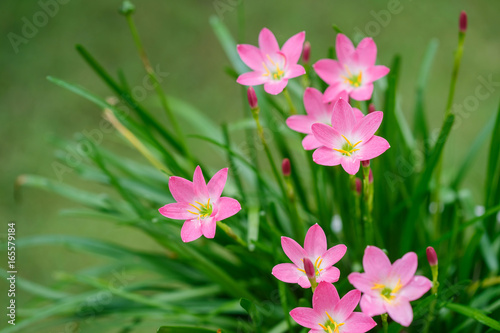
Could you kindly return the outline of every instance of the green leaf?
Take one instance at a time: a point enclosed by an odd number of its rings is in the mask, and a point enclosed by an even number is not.
[[[466,316],[472,318],[481,323],[489,327],[500,331],[500,322],[489,317],[481,311],[464,305],[453,303],[448,303],[444,306],[448,309]]]
[[[215,333],[218,331],[209,329],[196,327],[192,326],[163,326],[158,329],[157,333],[210,333]]]

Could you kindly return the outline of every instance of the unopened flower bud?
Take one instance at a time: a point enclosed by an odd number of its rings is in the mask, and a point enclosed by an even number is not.
[[[426,252],[428,261],[431,267],[439,265],[438,264],[438,260],[437,255],[433,247],[429,246],[428,248],[427,246]]]
[[[291,167],[290,160],[288,158],[284,158],[282,162],[282,171],[283,175],[287,177],[291,175]]]
[[[363,167],[369,167],[370,165],[370,160],[365,160],[361,162]]]
[[[356,178],[355,181],[355,189],[357,194],[360,195],[361,195],[362,189],[362,180],[360,178]]]
[[[372,169],[370,169],[369,174],[369,182],[370,184],[373,183],[374,178],[373,177]]]
[[[303,259],[304,265],[304,269],[309,280],[310,279],[314,279],[316,274],[314,266],[311,260],[307,258],[305,258]]]
[[[376,111],[375,107],[373,103],[370,103],[368,109],[368,114]]]
[[[467,15],[465,11],[463,11],[460,13],[459,24],[459,30],[461,33],[465,33],[467,29]]]
[[[258,102],[256,94],[254,88],[251,86],[250,86],[247,91],[247,95],[248,101],[249,104],[251,109],[255,109],[258,105]]]
[[[311,45],[307,40],[304,44],[302,56],[303,63],[309,63],[310,59],[311,47]]]
[[[135,12],[135,5],[131,2],[127,0],[124,0],[119,10],[120,13],[124,15],[129,15]]]

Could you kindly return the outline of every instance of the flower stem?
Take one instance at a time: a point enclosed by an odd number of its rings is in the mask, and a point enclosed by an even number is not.
[[[438,278],[438,265],[433,265],[435,266],[431,266],[432,275],[433,279],[433,283],[431,291],[434,297],[429,307],[429,310],[424,328],[422,332],[424,333],[428,333],[431,324],[434,319],[434,314],[438,298],[438,289],[439,285]]]
[[[231,238],[244,247],[247,247],[248,245],[242,238],[235,234],[231,227],[224,223],[220,221],[217,221],[217,226],[221,229]]]
[[[365,209],[364,210],[363,219],[365,231],[366,243],[368,245],[375,245],[374,235],[373,216],[373,205],[374,189],[373,180],[371,183],[369,178],[370,172],[370,165],[366,166],[363,166],[363,192]]]
[[[385,313],[381,315],[382,322],[384,331],[384,333],[388,333],[388,315],[389,314]]]
[[[295,108],[292,100],[288,90],[286,86],[283,91],[283,94],[285,97],[289,106],[291,116],[297,114],[297,112],[296,108]]]

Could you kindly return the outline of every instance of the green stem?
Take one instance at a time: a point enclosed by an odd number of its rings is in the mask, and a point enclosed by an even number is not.
[[[231,227],[230,227],[225,223],[218,221],[217,222],[217,226],[221,229],[231,238],[244,247],[248,247],[248,245],[242,238],[235,234]]]
[[[431,324],[434,319],[434,314],[438,298],[438,289],[439,285],[438,278],[438,265],[434,265],[436,266],[431,266],[432,275],[433,279],[433,285],[431,291],[434,297],[429,307],[429,310],[424,328],[422,332],[424,333],[428,333]]]
[[[369,164],[367,167],[363,166],[363,193],[365,209],[364,208],[363,220],[365,229],[365,233],[366,241],[367,245],[375,245],[374,235],[373,216],[373,208],[374,186],[372,181],[371,184],[369,180],[370,168]]]
[[[289,106],[290,112],[290,114],[294,115],[297,114],[297,111],[294,105],[290,95],[287,87],[285,87],[283,91],[283,94],[285,97]]]
[[[356,186],[356,176],[354,175],[349,175],[349,177],[350,185],[353,210],[354,221],[353,222],[355,229],[356,234],[354,239],[358,239],[362,238],[363,230],[362,232],[361,221],[361,213],[360,200],[360,196],[357,191]],[[360,249],[363,247],[359,247]]]
[[[389,314],[385,313],[381,315],[382,322],[384,331],[384,333],[388,333],[388,315]]]

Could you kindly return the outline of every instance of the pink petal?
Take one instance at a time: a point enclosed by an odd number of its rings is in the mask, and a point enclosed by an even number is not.
[[[329,249],[321,256],[323,260],[321,266],[321,268],[326,267],[333,265],[339,261],[345,255],[347,248],[344,244],[340,244],[335,246],[334,246]]]
[[[317,140],[323,145],[328,148],[335,148],[342,145],[342,141],[343,139],[339,132],[338,132],[331,126],[324,124],[320,123],[316,123],[311,126],[312,132]]]
[[[265,28],[263,28],[260,33],[258,38],[259,42],[259,47],[263,55],[269,54],[270,55],[280,51],[278,43],[274,35],[269,29]]]
[[[389,277],[395,281],[400,280],[400,282],[404,287],[413,277],[417,269],[418,263],[418,258],[415,252],[409,252],[404,255],[401,259],[396,260],[393,264],[390,272]]]
[[[222,197],[218,200],[217,205],[218,211],[216,217],[215,215],[216,221],[221,221],[230,217],[234,215],[240,211],[241,210],[241,206],[239,202],[235,199],[227,197]]]
[[[356,49],[356,53],[358,54],[358,58],[361,66],[368,67],[374,66],[376,61],[377,52],[377,48],[375,43],[372,38],[367,37],[362,40],[358,45]]]
[[[312,156],[314,162],[320,165],[331,166],[335,166],[340,164],[342,160],[342,155],[338,152],[333,150],[333,149],[325,147],[320,147],[314,152]]]
[[[314,225],[310,227],[305,237],[304,246],[304,250],[307,252],[308,256],[315,260],[327,251],[327,243],[326,236],[322,228],[318,224],[314,224]]]
[[[360,146],[360,150],[356,156],[359,160],[369,160],[374,158],[380,155],[390,148],[389,143],[384,138],[377,136],[373,136],[368,142]]]
[[[318,323],[320,323],[323,317],[314,310],[310,308],[299,307],[290,311],[290,316],[300,325],[304,327],[310,328],[314,328],[319,327]]]
[[[169,178],[168,186],[171,193],[174,199],[178,202],[192,202],[195,198],[194,186],[192,182],[180,177],[173,176]]]
[[[347,101],[348,97],[348,93],[345,89],[343,84],[340,82],[336,82],[328,87],[325,91],[324,95],[323,96],[323,102],[325,103],[332,102],[332,103],[336,102],[341,98]]]
[[[311,117],[307,115],[294,115],[289,117],[286,121],[287,126],[293,130],[301,133],[310,134],[312,133],[311,127],[313,123],[315,123],[314,119]]]
[[[305,74],[306,72],[303,66],[296,64],[292,64],[287,66],[289,67],[286,69],[284,78],[287,79],[289,79],[297,77]]]
[[[322,144],[315,138],[313,134],[309,134],[303,139],[302,144],[304,149],[306,150],[310,150],[318,148],[322,146]]]
[[[305,37],[305,32],[300,32],[287,40],[283,46],[281,50],[287,57],[287,61],[291,64],[295,64],[299,61],[303,48]]]
[[[389,73],[390,69],[385,66],[379,66],[381,65],[377,66],[374,66],[369,68],[363,73],[365,78],[366,78],[366,82],[373,82],[385,76]]]
[[[237,51],[240,57],[245,64],[252,69],[256,71],[262,71],[263,67],[262,63],[263,61],[262,55],[260,49],[252,45],[244,44],[240,44],[242,45],[237,45]]]
[[[174,203],[168,204],[164,206],[159,209],[160,214],[166,217],[171,219],[175,219],[184,220],[192,219],[196,216],[193,214],[188,212],[188,210],[195,211],[196,213],[196,209],[189,205],[189,203],[181,202],[183,203]]]
[[[360,302],[360,306],[363,313],[371,317],[377,316],[387,312],[386,308],[385,307],[385,303],[382,299],[381,297],[374,297],[367,294],[363,294],[363,295]]]
[[[363,119],[364,115],[362,111],[358,109],[353,107],[354,115],[355,115],[356,123],[358,123]]]
[[[201,169],[200,166],[197,166],[194,173],[193,179],[194,189],[196,196],[204,201],[204,200],[208,200],[208,191],[206,183]]]
[[[264,85],[264,90],[268,93],[274,95],[281,93],[286,86],[288,82],[288,79],[282,79],[278,81],[267,81]]]
[[[333,283],[338,281],[340,276],[340,271],[337,267],[331,266],[328,268],[326,268],[321,271],[320,276],[317,278],[317,282],[322,282],[322,281],[326,282]]]
[[[411,279],[408,284],[403,287],[399,293],[399,295],[411,301],[417,300],[430,290],[432,286],[432,282],[427,278],[423,276],[416,276]]]
[[[314,292],[312,302],[314,310],[323,315],[325,311],[331,311],[336,305],[340,300],[338,293],[335,287],[331,283],[325,282],[320,282]]]
[[[375,111],[363,117],[363,119],[359,122],[357,124],[354,129],[353,134],[356,138],[357,142],[359,140],[365,143],[371,139],[380,126],[383,118],[383,112],[379,111]]]
[[[375,321],[369,316],[363,313],[357,312],[353,312],[349,318],[345,321],[342,327],[342,333],[362,333],[367,332],[377,325]]]
[[[212,216],[201,221],[201,227],[202,233],[205,237],[210,239],[214,238],[216,231],[216,220]]]
[[[334,311],[336,317],[340,322],[344,322],[353,312],[357,306],[360,300],[361,296],[361,292],[358,290],[351,290],[337,303],[335,307],[333,313]]]
[[[364,253],[363,262],[363,266],[366,273],[371,277],[375,278],[379,278],[379,282],[387,277],[391,269],[391,263],[389,259],[385,253],[380,249],[374,246],[367,246]]]
[[[181,238],[183,242],[190,242],[195,240],[202,236],[201,223],[198,219],[187,221],[183,224],[183,226],[181,230]]]
[[[335,104],[333,109],[332,120],[332,125],[335,130],[340,134],[345,136],[349,136],[354,128],[356,127],[356,120],[354,112],[352,108],[347,101],[343,99],[339,99]],[[334,148],[340,148],[339,146]]]
[[[313,67],[316,72],[321,79],[330,85],[341,81],[341,76],[344,70],[340,64],[336,60],[330,59],[321,59],[314,64]]]
[[[387,312],[392,319],[403,326],[408,327],[411,323],[413,319],[413,313],[412,308],[408,300],[400,297],[387,304],[386,305]]]
[[[372,83],[365,83],[360,86],[360,87],[355,89],[350,92],[350,97],[353,99],[360,101],[369,100],[371,97],[373,92],[373,88],[374,88]]]
[[[350,63],[352,57],[355,51],[355,50],[354,46],[350,39],[343,34],[339,33],[336,38],[336,48],[335,46],[337,57],[341,63]]]
[[[321,117],[326,115],[327,111],[327,105],[323,101],[323,94],[318,90],[314,88],[309,87],[305,90],[303,98],[305,109],[308,115],[313,116],[312,119],[317,119]]]
[[[311,288],[311,284],[306,275],[304,275],[299,278],[298,283],[302,288],[306,289]]]
[[[349,273],[348,279],[351,284],[357,289],[364,293],[372,293],[372,288],[377,281],[375,281],[365,274],[363,273],[354,272],[350,274]]]
[[[248,72],[240,75],[237,79],[237,83],[242,85],[251,86],[259,85],[264,84],[270,80],[265,76],[263,76],[261,72],[255,72],[257,71],[253,72]]]
[[[341,160],[341,164],[344,170],[349,174],[354,175],[359,171],[360,165],[360,160],[352,157],[347,156],[343,156]]]
[[[285,253],[290,260],[298,267],[303,267],[302,260],[303,258],[307,257],[307,254],[301,246],[294,240],[290,238],[286,237],[281,237],[281,241],[282,247]]]
[[[306,274],[301,271],[300,272],[295,264],[287,263],[283,263],[277,265],[273,267],[272,271],[272,275],[274,275],[277,279],[286,283],[298,283],[298,279]]]
[[[207,185],[208,193],[211,200],[215,202],[218,198],[219,199],[222,193],[226,183],[228,171],[228,167],[220,170],[212,177]]]

